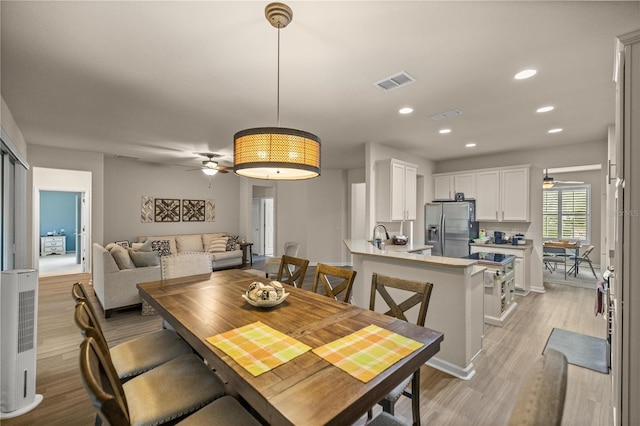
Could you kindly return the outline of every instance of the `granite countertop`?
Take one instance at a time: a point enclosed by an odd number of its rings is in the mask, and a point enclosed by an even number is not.
[[[506,265],[510,263],[515,261],[516,257],[514,255],[510,255],[495,253],[475,253],[465,257],[469,259],[477,260],[479,264],[490,265]]]
[[[347,239],[343,242],[352,254],[357,254],[391,258],[406,261],[412,261],[447,267],[458,268],[465,268],[477,264],[476,260],[426,255],[425,254],[411,253],[411,251],[432,249],[432,246],[426,245],[415,245],[409,244],[404,246],[386,245],[385,250],[381,250],[373,246],[370,242],[363,239]]]
[[[533,247],[533,242],[530,240],[526,240],[525,239],[526,243],[521,245],[514,245],[509,243],[505,244],[485,243],[478,243],[470,242],[470,246],[493,247],[506,249],[525,250]]]

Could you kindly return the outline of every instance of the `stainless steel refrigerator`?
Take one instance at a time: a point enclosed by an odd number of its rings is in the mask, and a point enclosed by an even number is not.
[[[469,242],[478,237],[479,225],[475,218],[475,201],[449,202],[433,201],[435,202],[425,204],[425,244],[433,246],[432,255],[461,258],[470,254]]]

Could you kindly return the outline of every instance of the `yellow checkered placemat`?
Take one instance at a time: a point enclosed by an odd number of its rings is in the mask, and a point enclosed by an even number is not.
[[[365,383],[369,381],[398,361],[424,345],[421,343],[371,324],[356,332],[313,350],[317,355]]]
[[[253,375],[257,376],[291,360],[311,349],[310,347],[258,321],[254,323],[205,339],[210,343],[223,351]]]

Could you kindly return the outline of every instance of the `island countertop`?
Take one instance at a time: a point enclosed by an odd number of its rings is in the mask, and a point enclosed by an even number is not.
[[[362,239],[347,239],[343,242],[352,254],[357,254],[375,256],[415,262],[425,263],[439,266],[457,268],[466,268],[478,263],[476,260],[427,255],[416,253],[412,253],[412,251],[427,250],[432,248],[432,246],[426,245],[418,245],[410,244],[403,246],[391,245],[387,245],[384,250],[376,248],[369,241]]]

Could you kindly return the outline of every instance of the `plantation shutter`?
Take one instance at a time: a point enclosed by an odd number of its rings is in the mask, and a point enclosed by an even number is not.
[[[543,238],[554,239],[564,239],[576,241],[589,241],[589,235],[590,218],[589,211],[589,198],[590,188],[588,185],[577,187],[564,187],[547,189],[543,191]]]

